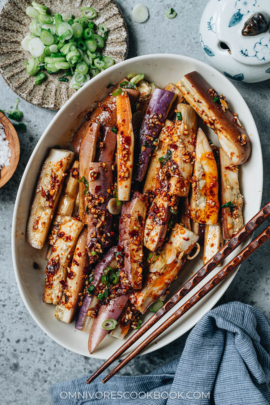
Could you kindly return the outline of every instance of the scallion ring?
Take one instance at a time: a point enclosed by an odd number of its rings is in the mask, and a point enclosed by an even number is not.
[[[77,39],[81,38],[83,35],[83,27],[82,25],[78,23],[74,23],[72,26],[73,34],[74,38]]]
[[[164,302],[160,300],[158,300],[154,302],[149,308],[149,312],[154,312],[154,313],[158,312],[159,308],[160,310],[164,304]]]
[[[174,19],[177,15],[176,11],[172,8],[170,8],[165,12],[165,16],[169,19]]]
[[[81,73],[82,75],[86,75],[88,72],[88,67],[86,63],[85,62],[82,62],[78,63],[76,67],[76,71],[77,73]]]
[[[82,16],[89,19],[93,19],[97,17],[97,12],[94,8],[90,7],[83,7],[79,9],[82,11]]]
[[[53,19],[50,15],[46,14],[39,14],[38,17],[38,19],[41,23],[46,24],[51,24],[53,23]]]
[[[26,14],[30,17],[34,19],[38,19],[39,15],[38,9],[37,11],[34,7],[29,6],[31,7],[27,7],[26,10]]]
[[[105,69],[106,69],[114,65],[115,62],[114,61],[111,57],[105,56],[103,57],[103,61],[105,64]]]
[[[87,48],[86,47],[85,43],[82,41],[78,41],[77,43],[77,47],[84,52],[85,52]]]
[[[97,44],[95,40],[87,40],[85,43],[85,44],[87,48],[90,52],[95,52],[97,48]]]
[[[86,28],[83,33],[84,38],[87,39],[91,39],[93,37],[94,33],[94,31],[92,29],[88,28]]]
[[[36,77],[35,83],[36,85],[40,85],[43,81],[47,79],[47,75],[43,72],[40,72]]]
[[[67,62],[56,62],[55,65],[55,67],[59,69],[59,70],[63,69],[61,70],[66,70],[70,68],[70,64]]]
[[[40,38],[42,42],[44,45],[49,46],[54,44],[54,37],[49,31],[42,29]]]
[[[58,48],[56,44],[54,44],[50,46],[49,49],[51,53],[49,54],[54,53],[57,53],[58,52]],[[49,56],[51,55],[47,55]]]
[[[46,14],[48,9],[47,7],[40,4],[34,1],[33,0],[32,5],[38,12],[42,14]]]
[[[104,48],[105,42],[103,38],[99,35],[95,34],[93,34],[93,38],[95,41],[97,45],[97,48]]]
[[[82,84],[80,83],[84,82],[85,78],[85,75],[80,73],[77,73],[75,76],[75,82],[78,84]]]
[[[90,70],[90,72],[93,77],[97,76],[100,72],[98,68],[94,67],[93,66]]]
[[[112,319],[109,319],[105,320],[102,324],[102,328],[108,331],[115,329],[115,326],[116,328],[118,322],[116,321],[118,320]]]
[[[144,80],[145,76],[144,74],[139,74],[137,75],[130,80],[130,82],[134,84],[138,84],[140,81]]]
[[[121,94],[122,93],[122,89],[120,88],[118,88],[112,92],[112,96],[116,97],[117,96]]]
[[[102,24],[101,23],[98,27],[98,31],[102,34],[104,34],[108,32],[108,30],[106,26]]]
[[[40,70],[39,63],[37,59],[36,58],[32,58],[30,59],[29,59],[26,65],[26,69],[28,74],[31,76],[36,76]]]
[[[100,69],[105,67],[105,62],[101,60],[97,59],[94,60],[94,65],[98,68]]]

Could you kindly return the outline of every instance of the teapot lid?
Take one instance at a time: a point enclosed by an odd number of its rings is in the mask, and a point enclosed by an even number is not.
[[[270,0],[221,0],[217,6],[216,12],[215,27],[217,37],[219,41],[225,43],[229,48],[234,59],[242,63],[250,65],[261,65],[270,62]]]

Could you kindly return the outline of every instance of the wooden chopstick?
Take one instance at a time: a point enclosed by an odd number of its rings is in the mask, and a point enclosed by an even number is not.
[[[270,217],[270,202],[258,213],[223,247],[221,249],[217,254],[186,282],[170,300],[155,314],[135,333],[99,368],[87,381],[88,384],[92,382],[96,378],[111,364],[123,353],[128,349],[145,333],[169,311],[184,297],[206,277],[229,255],[246,239],[268,218]]]
[[[233,259],[221,270],[205,285],[184,304],[176,311],[159,327],[149,336],[117,366],[104,378],[103,383],[105,383],[112,377],[139,353],[149,345],[152,341],[166,330],[178,320],[196,304],[227,277],[233,273],[233,271],[268,240],[270,239],[270,225],[263,232],[240,253]]]

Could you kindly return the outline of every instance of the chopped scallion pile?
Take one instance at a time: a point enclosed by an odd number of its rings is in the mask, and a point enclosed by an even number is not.
[[[21,43],[23,49],[30,52],[32,56],[26,64],[26,69],[29,75],[38,77],[35,82],[39,86],[46,78],[45,72],[49,74],[54,74],[65,70],[68,72],[67,76],[73,76],[70,82],[70,87],[76,90],[81,88],[86,82],[104,70],[115,64],[114,60],[110,57],[101,55],[101,51],[105,47],[105,43],[108,35],[108,28],[103,24],[97,25],[91,20],[97,17],[97,11],[91,7],[83,7],[80,9],[82,13],[82,17],[78,18],[71,16],[50,13],[47,7],[33,1],[31,6],[26,9],[26,14],[32,18],[29,29],[31,31],[26,36]],[[68,82],[69,79],[59,77],[59,81]],[[41,74],[41,70],[45,71]]]

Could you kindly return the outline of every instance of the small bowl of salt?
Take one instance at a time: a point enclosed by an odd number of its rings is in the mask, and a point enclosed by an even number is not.
[[[16,131],[12,124],[6,116],[0,112],[0,188],[4,186],[11,178],[15,172],[19,161],[20,153],[20,145],[18,136]]]

